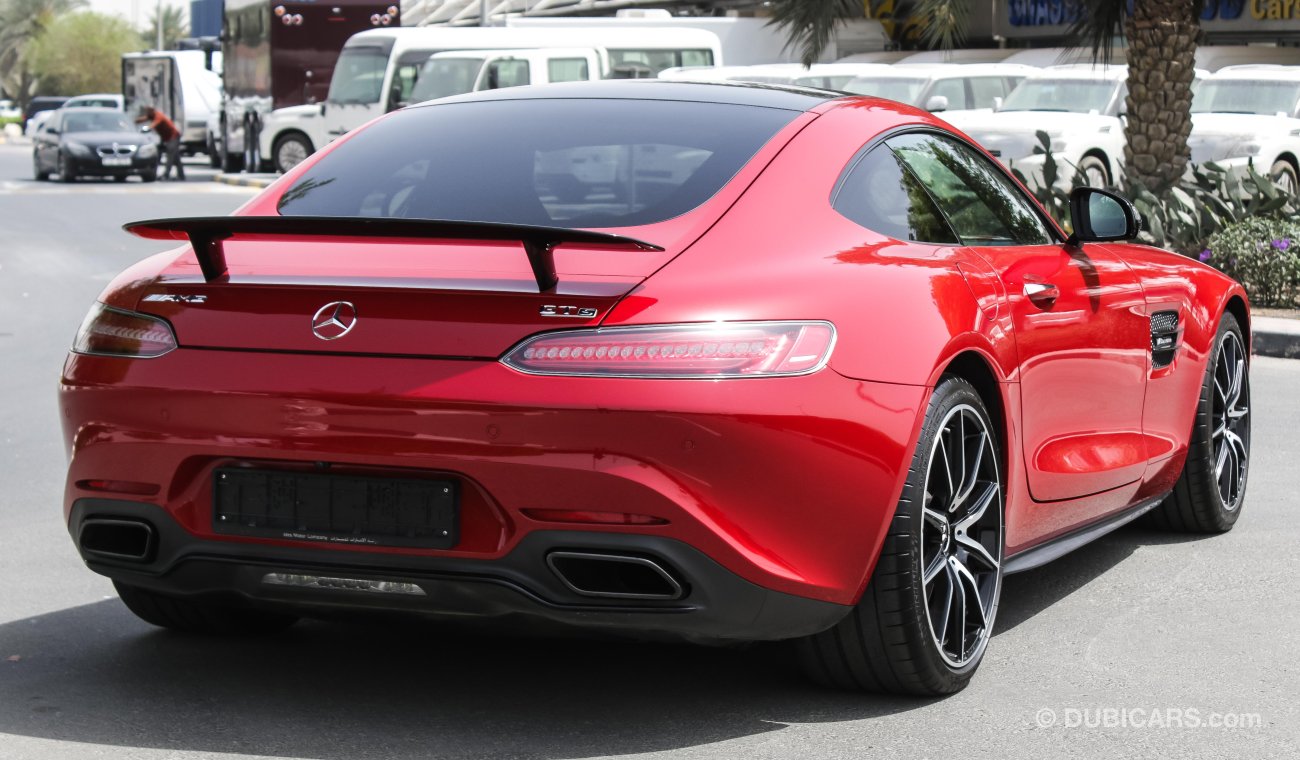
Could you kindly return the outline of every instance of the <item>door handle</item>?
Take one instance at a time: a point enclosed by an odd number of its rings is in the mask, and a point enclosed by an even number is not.
[[[1023,287],[1023,293],[1030,301],[1041,308],[1050,308],[1059,296],[1059,289],[1052,283],[1026,282]]]

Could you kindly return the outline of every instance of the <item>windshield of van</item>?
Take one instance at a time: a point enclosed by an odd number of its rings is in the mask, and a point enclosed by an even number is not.
[[[1009,94],[1000,111],[1051,111],[1085,113],[1093,112],[1106,113],[1116,89],[1122,84],[1117,80],[1059,79],[1034,78],[1024,80]]]
[[[1227,113],[1273,115],[1279,113],[1294,115],[1300,98],[1300,82],[1231,79],[1204,82],[1194,95],[1191,108],[1192,113]]]
[[[433,99],[472,92],[485,59],[481,57],[431,58],[422,66],[410,95],[410,103],[418,103]]]
[[[380,102],[385,71],[389,55],[381,49],[365,47],[344,48],[340,55],[334,69],[327,97],[328,102],[339,104],[371,104]]]
[[[843,89],[847,92],[881,98],[909,104],[915,104],[928,80],[921,78],[903,78],[893,77],[887,78],[857,77],[845,84]]]
[[[456,102],[409,108],[371,125],[320,159],[282,195],[278,211],[284,215],[425,219],[589,228],[623,227],[657,223],[690,211],[717,193],[766,142],[801,113],[794,110],[700,102],[541,98],[514,100]]]

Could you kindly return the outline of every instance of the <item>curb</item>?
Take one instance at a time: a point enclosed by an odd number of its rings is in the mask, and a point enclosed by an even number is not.
[[[1300,358],[1300,320],[1284,318],[1258,316],[1252,318],[1252,344],[1253,353],[1264,356],[1295,359]]]
[[[277,176],[234,174],[218,173],[213,177],[213,181],[227,185],[262,189],[267,187],[279,178]]]

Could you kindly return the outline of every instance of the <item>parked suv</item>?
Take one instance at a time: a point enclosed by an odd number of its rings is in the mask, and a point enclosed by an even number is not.
[[[1300,142],[1300,67],[1262,64],[1227,67],[1217,72],[1202,83],[1192,102],[1192,131],[1188,141],[1193,163],[1212,161],[1238,175],[1245,174],[1247,165],[1253,164],[1258,172],[1267,172],[1293,191],[1300,185],[1297,181]]]
[[[1048,67],[1021,82],[995,112],[960,122],[959,126],[1005,164],[1022,172],[1030,184],[1041,185],[1044,156],[1034,152],[1039,146],[1037,131],[1045,131],[1051,139],[1052,155],[1060,167],[1060,182],[1068,186],[1074,177],[1072,167],[1083,173],[1089,185],[1103,188],[1119,175],[1123,158],[1124,132],[1120,119],[1126,97],[1127,66],[1098,67],[1082,64]]]
[[[1038,70],[1028,66],[999,64],[898,64],[873,70],[849,81],[841,88],[846,92],[885,98],[920,107],[932,112],[941,112],[944,119],[959,126],[970,116],[983,112],[990,112],[1023,80]]]

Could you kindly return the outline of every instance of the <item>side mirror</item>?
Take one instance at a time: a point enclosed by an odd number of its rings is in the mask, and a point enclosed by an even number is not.
[[[946,96],[938,95],[929,97],[925,105],[925,110],[932,112],[939,112],[946,111],[949,106],[949,101]]]
[[[402,102],[402,89],[400,84],[394,83],[389,91],[388,106],[389,111],[400,109],[406,104]]]
[[[326,103],[321,101],[320,106],[320,114],[323,118],[326,114]]]
[[[1137,237],[1140,227],[1137,211],[1129,201],[1112,192],[1090,187],[1078,187],[1071,192],[1070,199],[1071,222],[1074,231],[1067,243],[1072,246],[1084,242],[1106,242],[1128,240]]]

